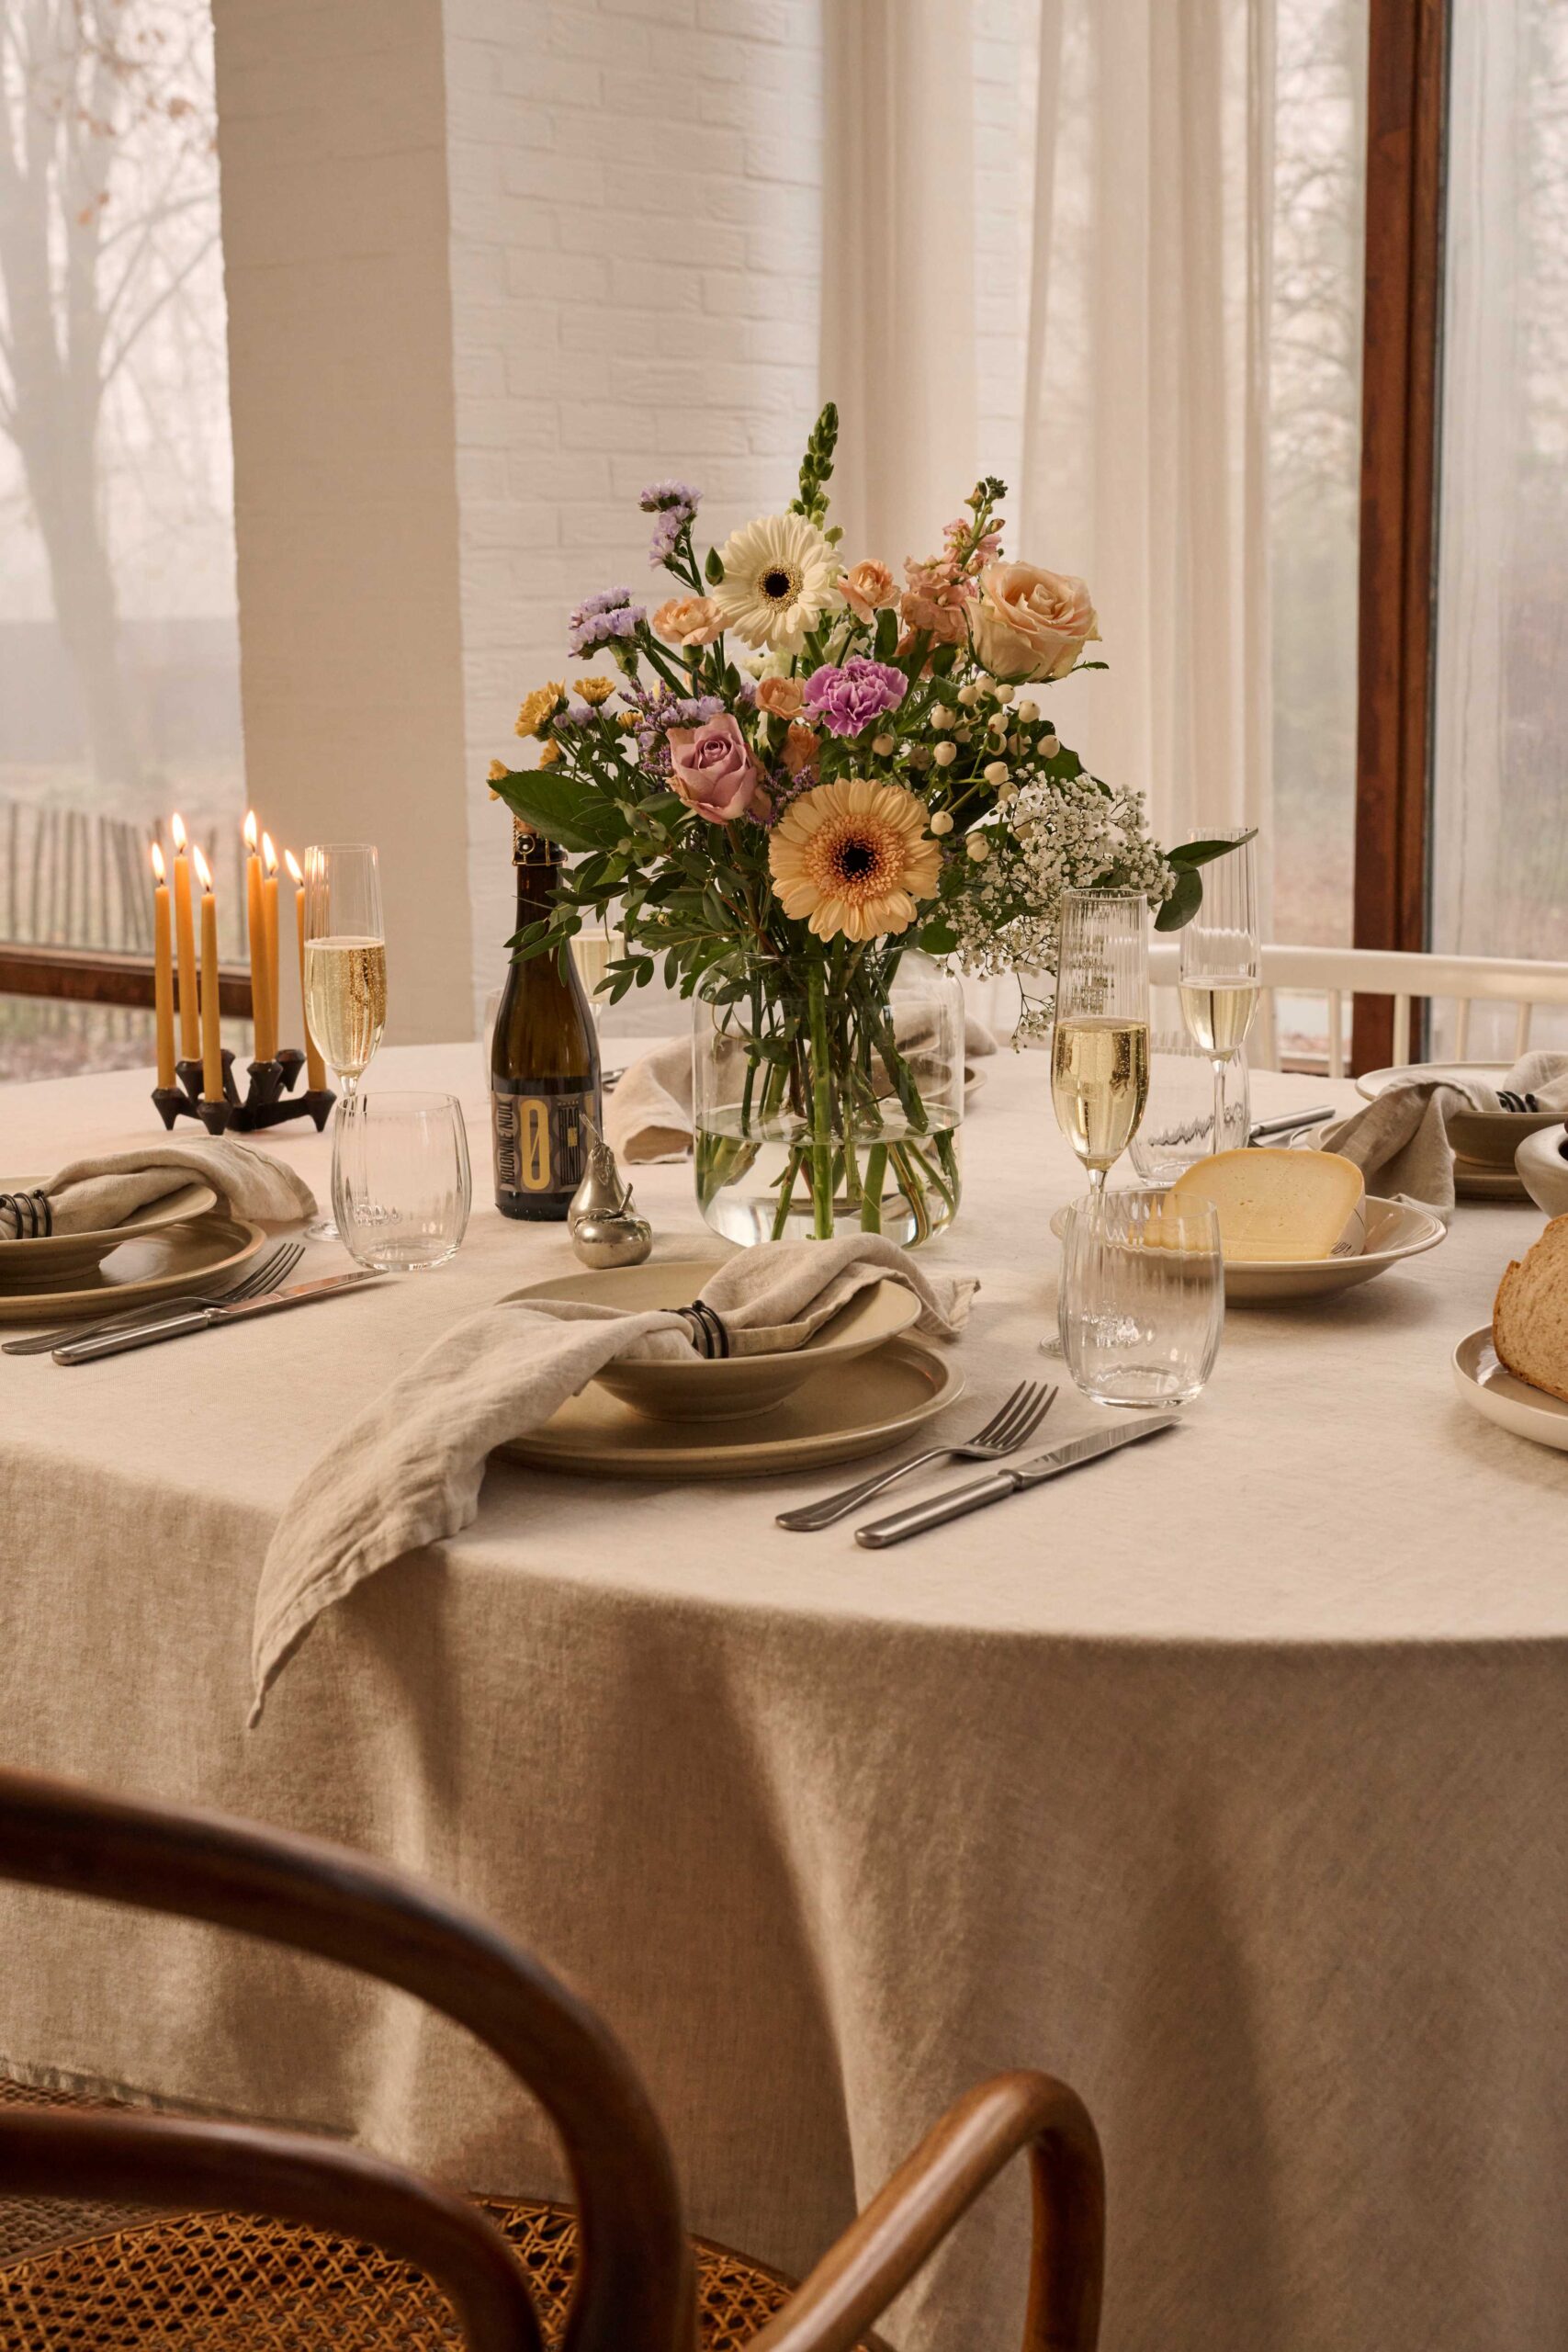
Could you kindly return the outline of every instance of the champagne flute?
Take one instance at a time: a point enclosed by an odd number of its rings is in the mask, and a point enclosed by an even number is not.
[[[1180,934],[1179,998],[1184,1024],[1201,1051],[1209,1057],[1213,1072],[1213,1148],[1220,1150],[1224,1135],[1226,1066],[1246,1041],[1261,988],[1255,847],[1252,831],[1239,828],[1216,831],[1192,838],[1233,842],[1235,847],[1205,865],[1202,905]]]
[[[343,1092],[334,1126],[334,1193],[343,1122],[353,1114],[358,1084],[380,1041],[386,1020],[386,953],[377,848],[369,843],[326,843],[308,847],[304,865],[305,982],[306,1012],[311,1035],[339,1079]],[[312,1238],[341,1238],[337,1224],[325,1218],[306,1229]]]
[[[1147,1095],[1149,1069],[1149,1017],[1146,899],[1134,891],[1071,890],[1063,895],[1052,1057],[1052,1091],[1057,1121],[1088,1170],[1092,1192],[1102,1191],[1108,1171],[1138,1129]]]

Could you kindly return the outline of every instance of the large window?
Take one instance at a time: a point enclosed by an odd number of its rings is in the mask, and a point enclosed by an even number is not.
[[[1560,0],[1457,0],[1451,31],[1432,838],[1432,944],[1449,952],[1568,959],[1568,792],[1563,718],[1568,698],[1568,10]],[[1512,1015],[1501,1032],[1473,1035],[1471,1051],[1511,1056]]]
[[[0,940],[123,949],[150,944],[147,842],[174,808],[226,867],[234,857],[243,793],[225,338],[209,11],[206,0],[4,0],[0,7]],[[0,998],[0,1066],[10,1075],[148,1057],[147,1020],[141,1014]]]

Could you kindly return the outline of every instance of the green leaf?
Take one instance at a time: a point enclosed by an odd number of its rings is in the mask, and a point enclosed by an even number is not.
[[[874,645],[875,658],[886,663],[890,662],[897,646],[899,630],[897,614],[892,607],[884,607],[876,615]]]
[[[925,952],[934,955],[945,955],[956,950],[958,944],[957,933],[950,922],[940,917],[926,923],[919,934],[919,945]]]
[[[1194,869],[1228,854],[1256,837],[1256,829],[1252,829],[1239,840],[1226,839],[1206,839],[1182,843],[1166,853],[1167,862],[1179,871]]]
[[[493,786],[501,798],[528,823],[569,851],[583,853],[614,847],[623,830],[623,820],[615,803],[576,777],[546,768],[508,773]]]
[[[1174,888],[1155,917],[1156,931],[1168,932],[1179,930],[1192,919],[1202,901],[1202,886],[1200,875],[1195,870],[1178,869]]]

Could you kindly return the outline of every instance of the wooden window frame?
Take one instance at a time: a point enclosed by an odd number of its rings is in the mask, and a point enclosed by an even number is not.
[[[1357,947],[1420,951],[1429,944],[1433,662],[1435,655],[1447,96],[1451,0],[1370,0],[1360,528],[1354,943]],[[1358,996],[1353,1018],[1352,1069],[1365,1070],[1393,1058],[1393,1000]]]
[[[154,1002],[154,978],[152,955],[0,943],[0,995],[15,995],[124,1007],[152,1009]],[[220,966],[220,1011],[226,1017],[251,1019],[253,1010],[249,967],[243,966]]]

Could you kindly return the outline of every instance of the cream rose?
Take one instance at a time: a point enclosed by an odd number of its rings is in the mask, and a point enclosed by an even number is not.
[[[890,568],[878,560],[869,560],[858,562],[840,579],[840,587],[845,601],[863,622],[870,622],[875,611],[897,603],[898,594]]]
[[[691,595],[667,600],[653,616],[652,626],[658,636],[686,650],[712,643],[723,630],[724,617],[716,603],[706,597]]]
[[[1100,641],[1097,616],[1084,581],[1055,573],[1027,563],[1014,561],[991,564],[981,574],[979,596],[972,617],[976,650],[989,671],[1007,680],[1049,681],[1063,678],[1077,665],[1088,641]]]

